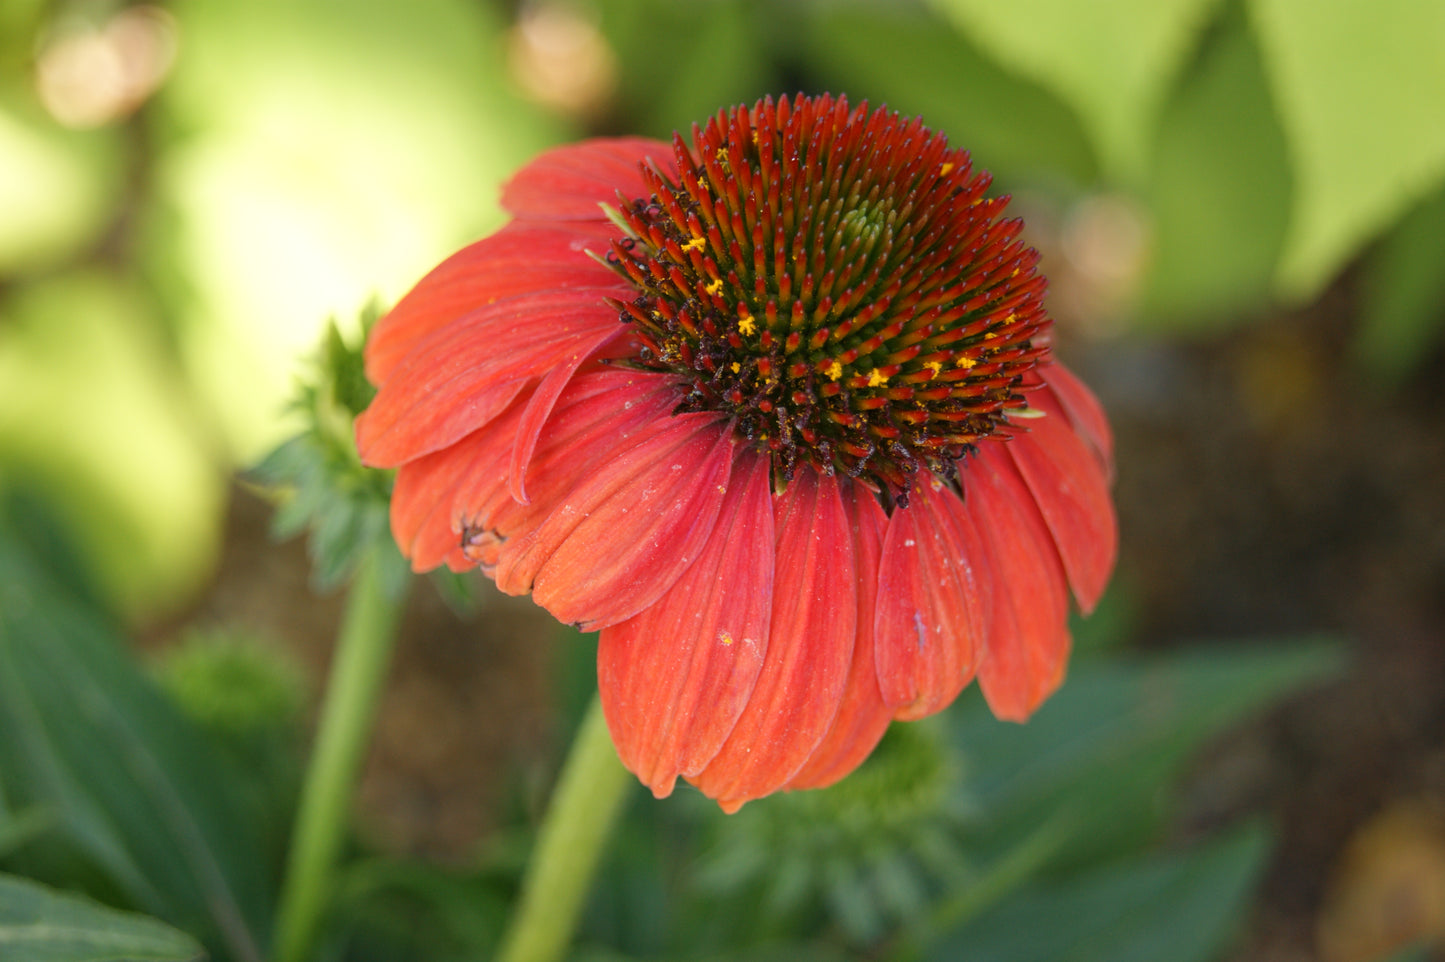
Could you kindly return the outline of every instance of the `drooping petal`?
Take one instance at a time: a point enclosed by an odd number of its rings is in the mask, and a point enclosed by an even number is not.
[[[1028,432],[1001,446],[1019,469],[1051,533],[1079,606],[1086,615],[1093,609],[1109,580],[1117,550],[1117,525],[1105,475],[1087,442],[1075,431],[1053,398],[1043,397],[1041,392],[1031,402],[1045,414],[1028,422]]]
[[[539,527],[527,557],[514,565],[538,564],[532,591],[534,600],[560,620],[588,630],[625,620],[658,600],[695,561],[712,531],[725,494],[735,445],[725,426],[707,415],[681,415],[667,422],[652,436],[621,452],[575,489]]]
[[[1047,384],[1045,391],[1057,400],[1074,426],[1089,444],[1108,481],[1113,481],[1114,464],[1113,435],[1102,406],[1087,386],[1062,364],[1053,362],[1040,365],[1036,373]]]
[[[946,707],[970,681],[984,652],[984,640],[991,615],[995,581],[974,519],[951,488],[929,475],[912,487],[908,507],[894,509],[883,540],[875,631],[876,664],[883,698],[901,720],[922,718]]]
[[[1003,720],[1024,721],[1063,680],[1069,649],[1067,581],[1051,536],[1022,476],[1008,456],[996,445],[984,447],[980,455],[969,463],[965,476],[965,508],[981,532],[996,581],[986,651],[978,670],[980,687],[994,715]]]
[[[576,366],[620,332],[616,311],[605,304],[596,290],[523,294],[481,309],[416,344],[356,422],[357,445],[364,461],[375,466],[392,467],[456,442],[502,412],[524,388],[560,365]]]
[[[844,691],[856,636],[857,575],[849,516],[845,510],[836,477],[821,476],[811,467],[799,471],[784,493],[774,495],[776,546],[768,650],[753,693],[727,741],[705,769],[689,779],[705,794],[716,799],[725,811],[734,811],[746,801],[779,790],[799,772],[830,730]]]
[[[539,472],[530,502],[519,502],[511,497],[507,453],[518,442],[513,433],[498,439],[503,446],[481,450],[453,496],[451,515],[459,532],[465,530],[478,562],[503,590],[515,594],[526,593],[529,582],[514,586],[508,570],[496,571],[503,545],[514,536],[532,529],[546,517],[574,483],[587,474],[596,459],[605,458],[619,438],[624,441],[652,421],[665,417],[677,401],[665,378],[615,368],[589,371],[575,376],[559,398],[548,421],[533,443],[536,451],[528,467]]]
[[[558,147],[544,152],[520,171],[502,189],[501,206],[522,220],[596,220],[604,217],[598,205],[602,203],[615,204],[619,191],[630,197],[645,197],[648,192],[640,172],[641,163],[649,161],[670,172],[675,167],[671,145],[643,138],[593,139],[583,143]]]
[[[599,693],[611,733],[622,762],[660,798],[671,792],[677,775],[700,772],[717,755],[751,696],[768,647],[773,578],[774,525],[767,460],[742,447],[737,453],[719,515],[699,556],[662,600],[628,620],[601,631],[598,660]]]
[[[403,465],[398,470],[392,493],[390,516],[393,535],[404,556],[410,560],[413,570],[420,572],[434,569],[460,547],[461,526],[454,506],[461,488],[488,472],[496,472],[515,434],[522,407],[515,404],[485,428],[450,446]]]
[[[790,790],[824,787],[834,783],[858,767],[882,738],[892,718],[893,711],[884,703],[878,681],[874,640],[874,624],[883,533],[887,525],[887,517],[872,494],[857,485],[849,484],[842,487],[844,509],[850,519],[858,578],[857,634],[847,682],[837,715],[827,735],[804,767],[785,787]]]
[[[557,224],[513,223],[451,256],[419,281],[374,327],[368,339],[365,370],[369,379],[379,386],[391,379],[396,369],[417,344],[458,319],[478,309],[519,295],[582,288],[614,289],[624,296],[627,290],[614,273],[588,255],[589,249],[601,255],[620,232],[610,224],[571,223]]]

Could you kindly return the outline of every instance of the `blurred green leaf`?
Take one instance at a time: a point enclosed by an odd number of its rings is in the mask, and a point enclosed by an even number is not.
[[[1182,855],[1153,856],[1077,875],[1066,882],[1031,887],[938,940],[924,958],[936,960],[968,959],[972,962],[1126,962],[1204,962],[1217,956],[1234,933],[1269,851],[1267,834],[1251,827]]]
[[[1034,0],[1027,8],[985,0],[931,0],[936,6],[1000,63],[1041,84],[1077,110],[1107,173],[1117,180],[1135,184],[1143,175],[1156,115],[1175,76],[1191,52],[1194,41],[1218,0],[1095,0],[1086,4],[1070,0]]]
[[[26,879],[0,875],[0,957],[28,962],[191,962],[205,957],[201,946],[191,937],[152,918],[113,910],[94,902],[51,890]]]
[[[1337,645],[1321,643],[1280,645],[1260,643],[1248,648],[1210,648],[1145,659],[1077,664],[1066,684],[1024,726],[996,722],[979,696],[970,697],[954,710],[950,719],[954,737],[964,758],[964,783],[981,817],[970,833],[979,855],[1006,853],[1053,817],[1068,817],[1074,838],[1057,856],[1059,863],[1076,864],[1139,846],[1154,836],[1168,812],[1167,791],[1189,754],[1207,739],[1287,693],[1327,677],[1340,669],[1341,653]]]
[[[1249,0],[1249,7],[1292,156],[1296,176],[1292,219],[1277,280],[1284,293],[1301,299],[1312,297],[1363,244],[1438,186],[1445,177],[1445,129],[1439,106],[1445,99],[1445,4],[1404,0],[1358,3],[1311,0]]]
[[[809,5],[808,29],[801,31],[802,52],[811,71],[824,83],[874,103],[884,101],[904,114],[920,114],[929,126],[946,132],[954,143],[969,150],[976,163],[1009,180],[1071,180],[1084,185],[1096,176],[1093,154],[1078,120],[1066,106],[1032,83],[1003,71],[945,23],[904,6],[850,3]]]
[[[1212,34],[1195,69],[1191,70],[1162,113],[1156,155],[1145,193],[1154,218],[1154,247],[1140,312],[1143,326],[1200,326],[1239,319],[1249,308],[1260,308],[1270,292],[1289,214],[1290,173],[1283,132],[1273,111],[1258,50],[1239,11],[1232,7],[1220,30]]]
[[[1372,376],[1387,383],[1407,377],[1439,343],[1445,331],[1445,191],[1441,192],[1408,215],[1369,258],[1360,315],[1361,328],[1355,348],[1359,363]]]
[[[218,767],[204,738],[148,684],[104,619],[56,588],[32,554],[0,527],[0,776],[6,796],[16,804],[41,807],[55,818],[53,838],[65,853],[48,861],[36,853],[35,865],[74,866],[79,859],[138,907],[200,935],[218,958],[255,962],[265,950],[271,896],[257,827],[241,815],[244,805],[231,793],[228,773]]]
[[[340,869],[336,913],[338,930],[346,932],[346,958],[356,960],[441,959],[483,959],[492,957],[505,924],[515,879],[504,882],[484,872],[464,872],[423,863],[374,858],[349,863]]]
[[[85,245],[94,242],[120,206],[123,173],[119,136],[115,130],[74,131],[65,129],[42,111],[30,92],[19,84],[0,84],[0,212],[0,276],[21,274],[53,267]]]
[[[0,859],[21,848],[28,842],[42,834],[53,826],[53,821],[48,812],[38,807],[33,807],[17,812],[8,812],[0,805]]]
[[[131,619],[154,618],[184,602],[212,570],[219,543],[225,480],[206,445],[205,427],[185,393],[167,345],[157,330],[142,291],[109,272],[69,272],[13,289],[0,305],[0,479],[41,491],[72,533],[105,595]]]

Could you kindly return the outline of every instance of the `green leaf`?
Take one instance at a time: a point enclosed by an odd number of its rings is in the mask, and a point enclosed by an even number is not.
[[[205,958],[201,946],[190,936],[149,917],[118,911],[85,899],[54,891],[23,878],[0,874],[0,958],[40,962],[188,962]]]
[[[1001,69],[945,23],[904,6],[845,4],[812,6],[806,30],[801,31],[802,51],[812,74],[835,89],[883,101],[906,115],[920,115],[929,126],[946,132],[955,144],[969,150],[978,164],[1009,180],[1068,179],[1083,185],[1096,177],[1095,161],[1083,129],[1067,106],[1033,83]]]
[[[1024,726],[996,722],[979,697],[970,698],[952,714],[953,734],[964,756],[965,784],[982,819],[974,834],[979,852],[1002,856],[1052,819],[1066,818],[1074,838],[1055,858],[1071,865],[1137,846],[1152,838],[1166,812],[1166,790],[1191,752],[1213,735],[1287,693],[1331,675],[1341,663],[1339,646],[1319,643],[1283,646],[1259,644],[1243,649],[1204,649],[1139,660],[1079,664],[1061,689]]]
[[[1232,936],[1270,848],[1265,832],[1252,827],[1182,855],[1149,857],[1079,875],[1064,883],[1034,886],[936,941],[926,958],[936,960],[968,959],[972,962],[1141,962],[1202,962],[1214,958]]]
[[[203,736],[151,687],[105,619],[55,587],[36,560],[0,526],[0,789],[18,806],[42,806],[55,820],[54,830],[44,837],[49,858],[35,852],[32,862],[60,877],[74,878],[80,865],[135,906],[199,934],[217,956],[250,962],[261,958],[266,942],[271,895],[260,835]],[[20,853],[31,858],[39,840]]]
[[[1249,0],[1249,6],[1294,162],[1296,176],[1293,215],[1277,280],[1284,294],[1302,299],[1314,295],[1364,243],[1439,185],[1445,176],[1445,129],[1439,106],[1445,99],[1445,4],[1415,0],[1381,0],[1369,3],[1310,0]]]
[[[1220,30],[1212,35],[1195,69],[1191,70],[1163,112],[1153,167],[1145,192],[1154,220],[1154,245],[1140,313],[1143,326],[1163,325],[1196,327],[1238,318],[1264,302],[1271,289],[1289,215],[1290,174],[1284,134],[1272,108],[1259,52],[1242,17],[1232,8]]]
[[[1355,348],[1359,363],[1371,375],[1380,381],[1395,381],[1410,375],[1438,344],[1445,331],[1445,271],[1441,271],[1441,252],[1445,250],[1445,190],[1410,213],[1369,258],[1360,315],[1361,326]]]
[[[1143,174],[1155,117],[1172,81],[1192,49],[1194,40],[1218,0],[1094,0],[1085,4],[1072,0],[1034,0],[1024,7],[987,0],[931,0],[935,5],[1001,64],[1041,84],[1077,111],[1108,174],[1119,181],[1137,182]]]

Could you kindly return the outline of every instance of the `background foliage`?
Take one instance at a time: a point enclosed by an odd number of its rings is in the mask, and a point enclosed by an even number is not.
[[[365,304],[389,302],[446,253],[498,225],[497,184],[544,145],[625,131],[660,136],[762,93],[832,90],[922,116],[972,153],[1016,199],[1050,275],[1059,330],[1107,398],[1140,391],[1130,359],[1202,348],[1346,292],[1354,306],[1343,334],[1350,366],[1330,395],[1402,397],[1436,361],[1445,314],[1445,5],[1404,0],[1037,0],[1026,7],[978,0],[715,0],[686,4],[665,0],[175,0],[11,0],[0,6],[0,820],[0,958],[14,944],[37,960],[111,957],[265,959],[306,731],[305,685],[284,647],[196,616],[198,600],[215,582],[241,473],[298,430],[317,430],[315,383],[300,409],[286,401],[324,336],[330,374],[343,377]],[[1180,828],[1174,795],[1198,748],[1280,696],[1341,670],[1343,646],[1286,638],[1140,656],[1117,645],[1133,635],[1127,526],[1123,586],[1085,634],[1069,685],[1027,728],[1000,728],[973,698],[936,724],[895,731],[874,763],[834,792],[770,799],[727,821],[686,794],[665,805],[637,798],[590,911],[579,958],[954,958],[1138,958],[1218,957],[1229,949],[1272,849],[1267,823]],[[456,851],[442,870],[360,836],[328,932],[332,958],[481,958],[491,949],[510,901],[533,813],[526,767],[510,775],[482,855]],[[343,547],[381,527],[365,487],[352,487],[319,543],[321,587],[345,573]],[[292,445],[267,466],[302,482],[291,519],[328,500],[321,473]],[[1369,959],[1445,929],[1445,907],[1431,924],[1346,958]],[[589,647],[572,639],[561,646],[563,676],[586,678]],[[131,654],[136,638],[180,650],[156,669]],[[1264,362],[1276,398],[1293,384],[1287,356]],[[449,604],[488,613],[474,588],[447,582]]]

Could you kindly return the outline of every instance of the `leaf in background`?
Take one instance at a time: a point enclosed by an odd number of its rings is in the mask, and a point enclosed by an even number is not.
[[[49,889],[25,879],[0,874],[0,958],[38,962],[198,962],[206,957],[200,945],[190,936],[152,918],[111,909],[91,901]]]
[[[812,73],[825,83],[858,99],[887,103],[904,114],[921,116],[930,127],[945,131],[955,145],[968,149],[978,164],[1009,181],[1067,179],[1085,185],[1096,177],[1095,161],[1083,129],[1070,110],[1043,89],[1004,71],[980,54],[968,40],[937,19],[905,8],[878,4],[810,5],[810,21],[801,33],[802,53]]]
[[[227,773],[217,766],[203,737],[150,686],[101,615],[53,587],[33,555],[0,527],[0,781],[11,804],[42,807],[56,820],[45,842],[59,841],[63,854],[46,863],[29,845],[21,854],[72,876],[78,861],[102,875],[137,907],[201,935],[217,958],[251,962],[260,959],[267,941],[271,896],[257,827],[239,814],[244,808],[228,787]]]
[[[1293,215],[1277,280],[1284,294],[1301,299],[1312,297],[1359,248],[1440,184],[1445,174],[1445,128],[1440,107],[1445,97],[1445,4],[1415,0],[1381,0],[1369,3],[1327,2],[1316,0],[1248,0],[1296,172]]]
[[[95,241],[118,207],[123,190],[120,139],[115,130],[69,131],[44,114],[29,90],[8,83],[0,88],[0,212],[0,277],[51,268],[84,245]],[[26,49],[27,61],[34,53]]]
[[[933,943],[927,960],[967,959],[971,962],[1090,962],[1202,962],[1217,957],[1237,927],[1269,851],[1267,834],[1251,827],[1181,855],[1154,856],[1077,875],[1064,882],[1030,887]]]
[[[137,285],[105,271],[70,271],[13,288],[0,306],[0,474],[42,492],[71,531],[85,533],[77,542],[106,597],[130,619],[156,618],[184,604],[210,574],[218,551],[225,481],[162,333],[157,330],[146,295]]]
[[[965,785],[982,817],[972,834],[979,852],[1007,853],[1052,818],[1067,817],[1074,836],[1055,858],[1066,865],[1117,853],[1151,839],[1167,813],[1166,792],[1190,753],[1207,739],[1287,693],[1331,675],[1340,665],[1339,646],[1320,643],[1280,646],[1261,643],[1250,647],[1175,653],[1132,664],[1115,661],[1078,664],[1068,680],[1025,726],[998,723],[976,695],[961,703],[949,719],[965,765]]]
[[[1369,257],[1360,314],[1361,328],[1354,348],[1360,365],[1379,381],[1392,382],[1408,377],[1439,343],[1445,331],[1445,271],[1441,256],[1445,249],[1445,190],[1410,213]]]
[[[1273,111],[1258,49],[1242,16],[1232,7],[1220,30],[1211,35],[1199,61],[1163,110],[1154,162],[1145,193],[1154,218],[1152,258],[1139,314],[1141,327],[1198,327],[1237,319],[1243,311],[1261,306],[1270,292],[1289,214],[1290,172],[1283,132]]]
[[[935,5],[1000,63],[1041,84],[1077,110],[1108,175],[1125,183],[1136,183],[1142,177],[1156,115],[1178,70],[1188,57],[1217,0],[1040,0],[1024,4],[997,3],[993,0],[931,0]]]

